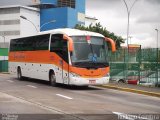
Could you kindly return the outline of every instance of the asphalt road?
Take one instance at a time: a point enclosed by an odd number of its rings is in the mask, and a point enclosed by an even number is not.
[[[146,119],[150,120],[151,118],[156,120],[160,119],[160,104],[160,100],[159,98],[131,93],[115,90],[100,88],[92,86],[87,88],[81,87],[74,87],[62,85],[58,85],[58,87],[53,87],[49,86],[48,82],[42,81],[40,80],[26,79],[22,81],[19,81],[14,77],[8,74],[0,74],[0,119],[5,120],[5,118],[15,118],[15,120],[32,120],[30,119],[37,120],[58,120],[56,119],[65,120],[76,120],[74,119],[83,120],[111,120],[124,119],[129,120]]]

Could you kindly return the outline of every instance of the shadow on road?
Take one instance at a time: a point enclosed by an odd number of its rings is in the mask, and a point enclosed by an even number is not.
[[[70,85],[58,84],[57,87],[65,89],[74,90],[103,90],[100,88],[95,87],[93,86],[76,86]]]
[[[69,85],[59,84],[59,83],[55,86],[62,89],[77,90],[102,90],[102,88],[100,88],[93,86],[79,86]],[[24,81],[38,84],[50,86],[51,88],[52,86],[51,87],[49,82],[49,81],[42,80],[38,79],[27,78],[23,78],[21,81],[23,82]],[[15,77],[14,80],[17,80]]]

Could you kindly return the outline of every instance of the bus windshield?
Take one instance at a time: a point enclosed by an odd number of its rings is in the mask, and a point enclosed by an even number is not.
[[[86,37],[87,36],[72,36],[73,42],[74,50],[71,55],[71,59],[73,67],[74,66],[80,67],[95,68],[100,68],[109,66],[108,61],[107,50],[108,52],[107,44],[104,38],[102,37],[90,36],[90,43],[87,42]]]

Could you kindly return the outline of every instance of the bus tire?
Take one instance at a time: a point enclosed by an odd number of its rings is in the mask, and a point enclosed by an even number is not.
[[[52,71],[50,71],[49,77],[50,85],[54,87],[56,86],[56,77],[54,72]]]
[[[121,79],[117,82],[120,83],[124,83],[126,82],[122,79]]]
[[[22,76],[21,68],[19,66],[17,69],[17,78],[18,80],[22,80],[23,77]]]

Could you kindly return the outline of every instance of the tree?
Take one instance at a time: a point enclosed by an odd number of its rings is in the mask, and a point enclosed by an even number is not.
[[[120,36],[115,35],[113,32],[109,32],[105,27],[101,27],[103,26],[99,23],[97,23],[94,25],[91,24],[87,27],[83,26],[85,25],[81,25],[77,24],[75,27],[77,29],[90,31],[99,33],[105,36],[106,37],[110,38],[114,40],[116,44],[116,47],[117,49],[120,48],[121,43],[124,43],[124,39]]]

